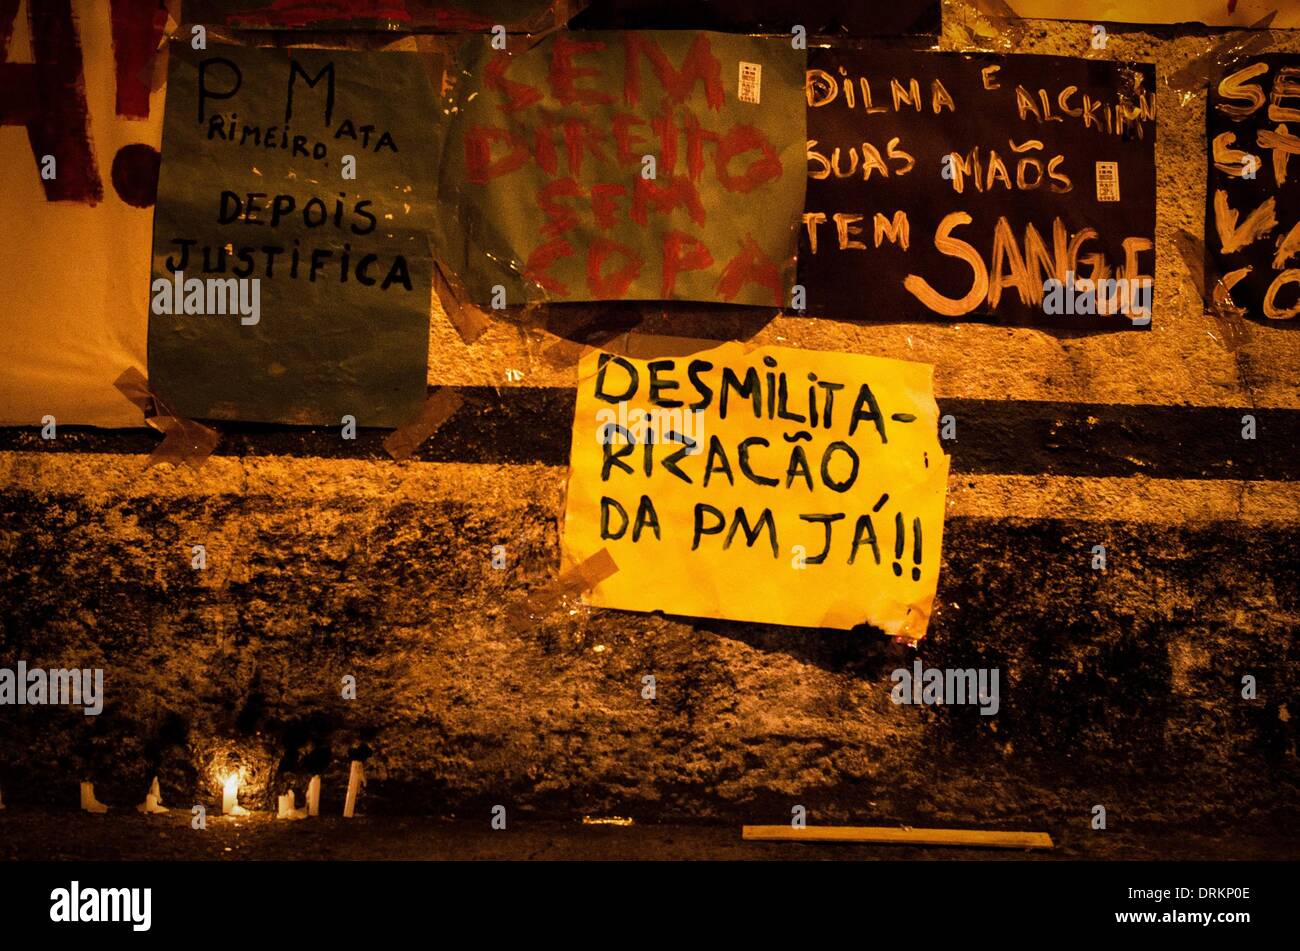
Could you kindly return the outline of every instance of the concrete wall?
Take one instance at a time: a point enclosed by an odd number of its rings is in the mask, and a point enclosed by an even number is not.
[[[93,775],[102,799],[135,802],[154,771],[171,801],[212,801],[215,772],[237,761],[245,771],[245,800],[267,809],[282,785],[324,771],[328,799],[340,796],[349,754],[368,755],[365,808],[453,815],[501,802],[523,814],[618,813],[653,819],[783,820],[798,802],[818,821],[1086,824],[1093,804],[1106,804],[1111,824],[1190,824],[1239,829],[1295,819],[1300,538],[1296,446],[1300,428],[1300,336],[1292,327],[1251,324],[1251,340],[1233,354],[1200,304],[1171,240],[1179,227],[1202,234],[1206,153],[1203,92],[1181,105],[1163,78],[1208,46],[1207,31],[1114,29],[1103,56],[1156,61],[1160,77],[1158,291],[1152,332],[1082,335],[964,323],[863,325],[714,308],[576,308],[503,320],[466,345],[438,307],[431,320],[429,381],[476,397],[409,462],[389,461],[375,432],[345,445],[334,432],[234,427],[202,471],[142,468],[156,437],[145,431],[65,431],[49,446],[32,430],[0,430],[0,664],[106,666],[108,705],[100,718],[47,708],[6,708],[0,740],[0,782],[7,801],[71,801],[75,780]],[[1003,675],[1001,713],[891,704],[889,672],[915,656],[872,632],[815,631],[573,608],[512,628],[505,607],[556,576],[575,377],[543,352],[595,319],[639,320],[639,330],[875,354],[934,363],[941,410],[957,417],[944,562],[931,632],[917,653],[928,666],[997,666]],[[1017,50],[1084,55],[1089,26],[1029,21]],[[509,570],[491,570],[491,547],[507,545]],[[1090,548],[1106,545],[1108,571],[1091,571]],[[1242,414],[1257,416],[1258,440],[1240,439]],[[357,676],[358,700],[338,697],[344,674]],[[207,570],[190,569],[193,544],[207,546]],[[1300,36],[1274,32],[1275,47],[1300,51]],[[1241,699],[1242,675],[1257,677],[1258,699]],[[657,700],[641,699],[643,675],[657,677]],[[949,9],[949,43],[964,11]]]

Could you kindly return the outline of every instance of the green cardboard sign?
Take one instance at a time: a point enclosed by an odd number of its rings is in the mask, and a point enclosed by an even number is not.
[[[348,414],[361,426],[396,427],[413,415],[425,396],[432,260],[430,255],[435,173],[424,129],[435,107],[430,61],[416,54],[212,47],[198,52],[178,42],[172,46],[155,225],[148,348],[150,385],[172,412],[186,417],[300,424],[337,424]]]

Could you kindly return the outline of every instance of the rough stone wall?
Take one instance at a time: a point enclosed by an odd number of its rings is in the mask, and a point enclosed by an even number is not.
[[[798,802],[818,821],[1086,824],[1093,804],[1106,804],[1111,823],[1207,825],[1234,830],[1296,820],[1300,512],[1295,449],[1300,429],[1300,333],[1252,323],[1250,341],[1234,355],[1200,305],[1171,239],[1179,227],[1202,234],[1206,153],[1203,92],[1182,105],[1163,79],[1209,44],[1209,32],[1114,28],[1104,56],[1156,61],[1159,73],[1157,303],[1152,332],[1084,335],[966,323],[867,325],[712,308],[568,308],[543,324],[501,321],[468,346],[436,307],[430,333],[430,384],[459,386],[477,398],[408,462],[389,461],[375,432],[346,445],[333,433],[230,426],[221,451],[199,471],[142,468],[155,437],[145,432],[64,432],[52,447],[30,430],[0,430],[0,663],[106,668],[108,703],[100,718],[53,708],[6,708],[0,716],[0,783],[7,801],[73,802],[76,780],[93,776],[101,800],[133,803],[156,771],[170,800],[213,801],[216,772],[238,762],[245,774],[244,802],[267,809],[283,785],[322,771],[328,803],[340,799],[350,754],[368,755],[364,809],[457,815],[502,802],[525,815],[781,821]],[[542,355],[561,336],[610,314],[648,331],[874,354],[933,362],[941,410],[957,417],[943,568],[931,632],[915,655],[871,632],[815,631],[569,607],[522,629],[509,625],[505,607],[557,574],[574,375]],[[927,666],[999,667],[1002,711],[894,706],[889,672],[919,656]],[[1086,54],[1089,26],[1028,21],[1020,51]],[[1241,415],[1258,417],[1259,439],[1240,440]],[[1089,551],[1104,543],[1109,570],[1092,572]],[[338,696],[345,673],[358,678],[357,701]],[[1275,48],[1300,50],[1300,35],[1275,32]],[[1240,698],[1242,675],[1258,678],[1258,700]],[[190,569],[193,544],[207,546],[207,570]],[[506,545],[509,569],[491,569],[492,546]],[[643,675],[657,677],[657,700],[641,699]]]

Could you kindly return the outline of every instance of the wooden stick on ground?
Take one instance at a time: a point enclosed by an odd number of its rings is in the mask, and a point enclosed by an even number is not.
[[[861,843],[978,847],[989,848],[1054,848],[1050,835],[1038,832],[1009,832],[953,829],[911,829],[880,827],[836,827],[826,826],[797,829],[787,825],[744,825],[742,829],[742,839],[752,841],[856,842]]]

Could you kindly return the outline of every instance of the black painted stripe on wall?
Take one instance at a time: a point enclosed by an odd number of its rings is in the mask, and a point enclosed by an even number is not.
[[[967,399],[941,399],[940,414],[955,417],[957,439],[943,444],[952,455],[954,473],[1094,477],[1145,476],[1170,479],[1234,479],[1291,481],[1300,479],[1300,410]],[[426,462],[567,465],[575,399],[573,388],[456,387],[466,403],[414,456]],[[387,459],[382,443],[386,430],[361,430],[354,441],[343,441],[337,428],[279,426],[218,422],[223,438],[216,455]],[[161,438],[149,429],[103,430],[87,427],[61,427],[56,441],[41,440],[38,427],[0,427],[0,451],[34,451],[148,454]],[[1255,417],[1256,439],[1242,439],[1244,415]]]

